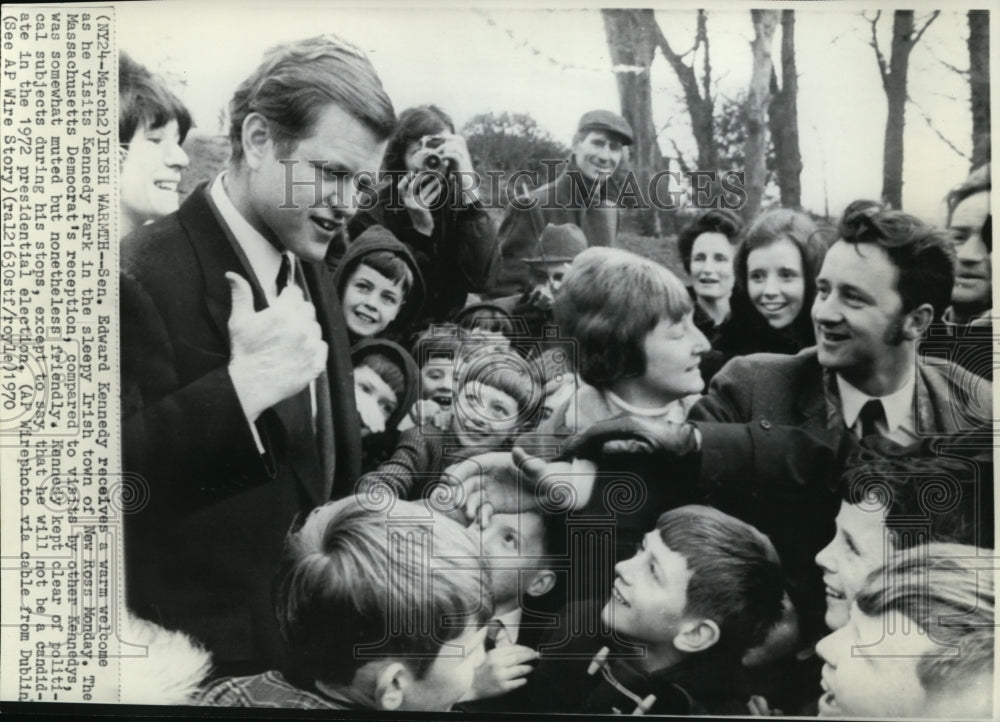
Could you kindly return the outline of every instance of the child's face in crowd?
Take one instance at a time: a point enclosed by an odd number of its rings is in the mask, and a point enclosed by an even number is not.
[[[766,246],[752,250],[747,257],[747,288],[749,296],[754,306],[772,328],[779,329],[785,328],[795,320],[802,308],[805,294],[805,281],[803,273],[801,252],[792,240],[781,238]]]
[[[965,199],[956,207],[949,227],[953,235],[956,253],[956,276],[951,299],[955,304],[978,305],[987,308],[991,305],[991,270],[990,255],[982,236],[982,228],[990,211],[989,193],[984,191],[973,195]]]
[[[490,516],[487,524],[482,531],[482,546],[490,572],[495,607],[498,611],[503,606],[516,605],[522,598],[522,589],[527,593],[538,572],[543,569],[541,557],[544,553],[544,527],[542,518],[538,513],[529,511],[518,514],[497,513]]]
[[[847,624],[850,606],[870,573],[885,563],[887,553],[891,553],[891,542],[885,533],[883,524],[884,512],[880,509],[869,509],[843,502],[836,518],[836,532],[832,541],[816,555],[816,562],[823,570],[826,589],[826,599],[827,609],[824,622],[832,629],[838,629]]]
[[[811,312],[816,332],[818,361],[822,366],[845,375],[846,380],[857,385],[898,354],[904,318],[902,298],[897,290],[899,271],[882,247],[869,243],[852,244],[837,240],[826,254],[817,282],[817,295]]]
[[[488,384],[477,381],[470,381],[463,386],[456,400],[456,407],[453,414],[453,431],[457,436],[459,443],[464,446],[501,446],[517,431],[519,408],[515,399],[509,394]]]
[[[394,282],[377,271],[361,262],[349,278],[345,287],[342,302],[347,326],[355,335],[367,337],[372,336],[384,330],[398,315],[403,303],[404,296],[401,282]]]
[[[441,408],[450,408],[453,398],[454,372],[454,359],[448,354],[431,354],[421,369],[421,399],[435,401]]]
[[[551,299],[554,295],[560,289],[566,273],[570,266],[569,262],[561,262],[541,264],[541,267],[533,271],[535,283],[535,287]]]
[[[461,636],[443,645],[437,657],[420,680],[413,678],[405,691],[403,702],[399,709],[409,711],[447,711],[472,688],[476,668],[485,661],[484,641],[488,627],[470,624]]]
[[[929,697],[919,680],[917,668],[924,654],[935,652],[936,643],[901,612],[893,611],[886,615],[868,616],[852,604],[847,625],[824,638],[817,644],[816,651],[825,662],[822,673],[822,685],[825,693],[819,700],[819,716],[877,718],[919,717],[938,716],[929,712]]]
[[[711,348],[706,338],[693,322],[693,314],[689,313],[680,321],[675,323],[668,317],[663,318],[647,335],[643,342],[643,348],[646,358],[646,369],[639,381],[651,401],[663,405],[691,394],[699,393],[705,388],[699,367],[702,355]]]
[[[124,213],[133,218],[137,224],[163,216],[177,210],[179,202],[178,188],[181,178],[181,171],[188,166],[189,158],[181,147],[178,122],[174,119],[157,128],[150,128],[145,122],[140,125],[129,142],[128,150],[121,167],[121,205]]]
[[[357,407],[362,413],[362,435],[367,431],[371,431],[365,423],[366,415],[366,410],[376,410],[384,423],[397,408],[398,402],[396,394],[374,370],[365,364],[354,368],[354,388]]]
[[[615,565],[615,580],[611,597],[602,611],[602,620],[618,632],[641,642],[658,645],[670,644],[680,631],[685,615],[688,585],[693,573],[688,567],[686,557],[664,545],[658,530],[654,530],[645,536],[636,555]]]
[[[728,299],[733,291],[734,275],[733,262],[734,248],[725,235],[717,232],[701,233],[695,240],[692,246],[690,265],[695,294],[700,297],[711,299]]]

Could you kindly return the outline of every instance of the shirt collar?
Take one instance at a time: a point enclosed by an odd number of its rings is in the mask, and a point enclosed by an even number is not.
[[[634,416],[660,419],[682,423],[686,417],[684,406],[680,400],[674,400],[662,407],[656,408],[643,408],[632,405],[610,390],[605,389],[604,393],[611,405]]]
[[[276,279],[280,268],[282,254],[255,229],[235,207],[224,187],[223,179],[225,175],[225,170],[211,183],[210,196],[246,257],[268,301],[273,302],[277,297]],[[295,270],[295,259],[292,253],[286,253],[291,264],[291,268]]]
[[[519,606],[504,614],[493,617],[503,623],[504,627],[504,631],[512,645],[517,642],[519,628],[523,614],[522,610]]]
[[[847,428],[853,428],[862,408],[869,400],[877,398],[882,402],[887,424],[887,432],[891,433],[900,426],[913,426],[906,421],[912,417],[914,400],[915,384],[915,375],[911,373],[904,384],[897,391],[882,397],[872,397],[859,390],[837,374],[836,380],[841,401],[841,408],[844,421]]]

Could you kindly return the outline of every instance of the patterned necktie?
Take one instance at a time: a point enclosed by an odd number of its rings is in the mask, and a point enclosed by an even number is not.
[[[886,423],[886,419],[882,402],[878,399],[870,399],[862,408],[858,417],[861,422],[861,434],[862,438],[880,434],[876,427],[877,422]]]

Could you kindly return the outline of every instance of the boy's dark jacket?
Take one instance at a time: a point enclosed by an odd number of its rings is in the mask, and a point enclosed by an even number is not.
[[[342,300],[346,284],[353,272],[366,255],[381,251],[391,252],[401,258],[410,269],[413,275],[413,282],[398,315],[377,337],[386,338],[408,344],[410,334],[417,329],[426,294],[424,277],[416,260],[408,247],[391,232],[382,226],[372,225],[351,242],[343,256],[338,259],[328,256],[326,265],[334,270],[334,281],[338,298]],[[352,344],[360,340],[351,333]]]
[[[467,204],[433,211],[434,227],[431,236],[425,236],[415,229],[398,193],[390,180],[377,186],[377,201],[372,209],[359,211],[351,221],[348,230],[352,238],[357,238],[368,228],[378,224],[387,229],[408,248],[420,268],[426,284],[426,297],[419,320],[421,325],[447,321],[464,306],[469,293],[483,293],[500,259],[494,223],[479,200]]]
[[[719,715],[746,714],[745,700],[737,698],[735,678],[740,659],[730,660],[720,652],[708,651],[692,655],[674,667],[645,674],[635,665],[636,657],[642,655],[642,647],[614,637],[602,622],[592,633],[570,634],[574,621],[595,620],[604,606],[598,600],[587,600],[561,610],[558,628],[540,644],[541,657],[524,688],[521,701],[524,711],[596,714],[632,714],[637,704],[607,682],[599,669],[593,675],[587,674],[593,657],[605,645],[612,650],[608,663],[615,679],[640,699],[655,694],[656,700],[646,714],[693,715],[715,714]]]
[[[430,423],[403,431],[391,456],[374,471],[363,475],[358,483],[358,492],[373,493],[376,487],[386,485],[399,499],[410,500],[421,498],[430,486],[439,480],[443,471],[449,466],[469,457],[500,449],[494,448],[462,447],[452,433],[438,429]]]
[[[379,353],[388,357],[401,369],[404,377],[404,390],[402,398],[398,399],[396,408],[386,421],[384,432],[362,436],[362,474],[367,473],[389,458],[399,441],[400,433],[397,428],[415,402],[417,392],[419,371],[411,355],[400,345],[387,339],[369,338],[360,341],[353,346],[351,352],[352,366],[356,367],[367,354]]]

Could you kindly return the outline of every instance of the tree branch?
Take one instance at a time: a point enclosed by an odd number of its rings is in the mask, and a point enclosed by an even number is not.
[[[689,167],[686,161],[682,152],[679,148],[674,140],[670,139],[671,144],[673,148],[677,158],[679,167],[682,173],[686,173],[689,171]]]
[[[935,10],[916,34],[912,41],[911,46],[915,46],[919,41],[924,33],[933,21],[939,16],[940,12],[939,10]]]
[[[970,161],[969,156],[960,150],[946,137],[934,125],[930,117],[922,107],[907,94],[907,101],[914,106],[923,118],[930,130],[936,134],[940,140],[946,144],[951,150],[966,161]]]
[[[874,50],[884,88],[888,88],[888,74],[889,76],[888,66],[885,58],[879,47],[877,36],[877,25],[881,16],[881,10],[878,10],[873,19],[869,19],[863,12],[862,15],[871,25],[871,38],[870,45]]]

